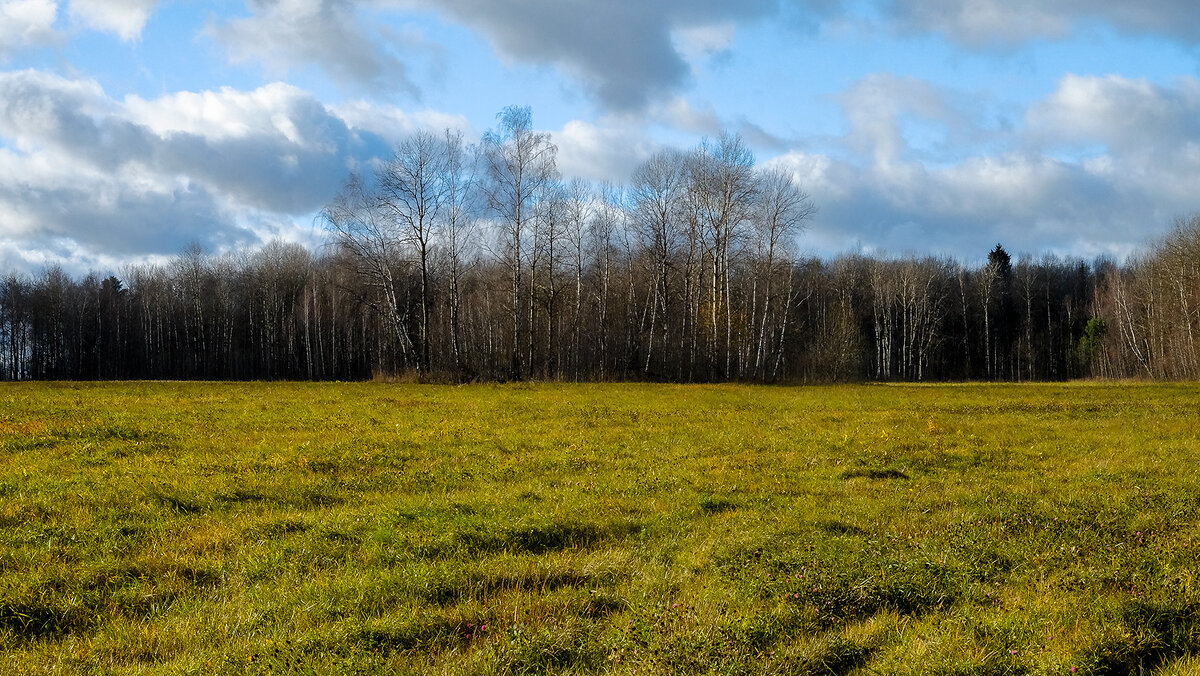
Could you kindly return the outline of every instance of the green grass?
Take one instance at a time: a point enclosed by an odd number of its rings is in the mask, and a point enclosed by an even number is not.
[[[870,674],[1196,674],[1200,665],[1200,386],[1127,384],[778,387],[622,385],[527,385],[455,387],[375,384],[0,384],[0,674],[378,674],[383,673]]]

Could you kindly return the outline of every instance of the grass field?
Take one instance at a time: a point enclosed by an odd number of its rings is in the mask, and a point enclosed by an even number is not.
[[[1200,665],[1200,387],[1188,385],[860,386],[809,388],[632,385],[436,386],[371,384],[0,384],[0,674],[280,674],[475,673],[758,674],[1198,674]]]

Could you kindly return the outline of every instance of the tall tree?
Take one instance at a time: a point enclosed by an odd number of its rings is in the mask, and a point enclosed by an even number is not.
[[[444,167],[445,202],[443,210],[443,248],[448,286],[450,341],[451,356],[456,369],[460,374],[466,371],[461,314],[464,276],[471,266],[477,246],[478,230],[476,220],[478,208],[476,197],[478,155],[475,150],[464,148],[462,131],[446,130],[445,135],[446,160]]]
[[[780,272],[777,268],[782,264],[788,281],[795,264],[791,257],[791,249],[794,239],[816,212],[816,207],[810,196],[794,181],[791,175],[780,170],[768,170],[761,176],[757,207],[754,214],[755,235],[760,274],[763,280],[763,305],[759,322],[753,369],[756,377],[763,377],[769,349],[775,332],[785,332],[790,302],[786,303],[781,315],[778,311],[777,282]],[[783,291],[786,299],[792,293],[788,282]]]
[[[1007,378],[1012,280],[1011,258],[1002,245],[998,244],[989,254],[987,262],[978,278],[981,289],[984,320],[985,353],[987,368],[987,377],[992,378]]]
[[[590,227],[594,210],[594,198],[591,186],[579,178],[572,180],[567,188],[563,219],[574,281],[571,350],[572,376],[577,382],[581,378],[583,363],[583,285],[585,268],[587,267],[586,252],[591,233]]]
[[[690,175],[690,198],[707,241],[712,263],[712,294],[710,298],[711,321],[710,352],[715,363],[719,349],[718,326],[724,325],[722,376],[732,376],[732,357],[734,352],[732,324],[733,320],[730,271],[731,255],[745,226],[751,219],[759,186],[752,153],[740,136],[723,134],[714,142],[705,142],[693,154],[689,163]]]
[[[653,289],[643,371],[649,374],[655,347],[656,331],[661,333],[661,341],[665,347],[670,345],[671,291],[669,273],[681,241],[685,236],[683,201],[687,187],[686,157],[678,151],[667,149],[654,154],[634,171],[631,182],[630,195],[634,210],[634,222],[643,249],[649,252],[653,273]]]
[[[415,257],[419,276],[419,325],[418,338],[421,370],[428,373],[431,368],[430,330],[432,284],[431,271],[434,244],[443,225],[443,212],[448,209],[457,178],[450,166],[451,139],[424,130],[413,133],[398,144],[391,160],[380,169],[379,174],[382,207],[388,215],[397,221],[402,238]]]
[[[521,299],[523,267],[527,257],[531,224],[538,215],[538,206],[546,189],[558,175],[556,163],[557,148],[551,141],[550,134],[535,132],[532,127],[532,116],[530,107],[508,106],[498,114],[498,128],[483,135],[485,175],[483,190],[489,207],[502,223],[500,258],[508,270],[511,287],[511,378],[520,379],[524,374],[521,355],[522,343],[522,304]]]
[[[383,209],[380,200],[359,175],[352,175],[342,190],[323,210],[322,217],[345,261],[351,266],[365,289],[359,300],[373,309],[384,320],[399,347],[403,362],[410,364],[413,356],[412,342],[407,325],[407,310],[401,304],[398,288],[403,270],[407,265],[405,253],[406,232],[401,230],[401,224]]]

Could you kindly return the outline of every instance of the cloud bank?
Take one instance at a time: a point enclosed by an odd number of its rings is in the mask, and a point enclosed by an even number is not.
[[[10,149],[0,150],[0,211],[9,215],[0,228],[35,258],[55,257],[37,249],[69,250],[78,246],[115,255],[134,256],[177,251],[192,240],[214,249],[254,243],[279,233],[261,229],[318,210],[338,188],[351,167],[387,152],[389,143],[371,129],[358,128],[305,92],[286,84],[272,84],[250,91],[183,92],[148,101],[132,95],[121,102],[109,98],[97,83],[29,70],[0,74],[0,136],[14,140]]]
[[[1159,230],[1174,217],[1196,209],[1195,186],[1200,183],[1200,80],[1186,76],[1170,87],[1114,76],[1082,76],[1067,74],[1052,94],[1027,109],[1022,126],[1005,139],[1006,150],[947,161],[909,143],[913,133],[904,131],[905,117],[950,139],[994,137],[995,131],[972,126],[974,118],[957,107],[952,95],[922,81],[884,76],[865,77],[842,100],[851,131],[842,141],[851,152],[839,157],[792,151],[771,162],[787,169],[814,194],[822,209],[813,232],[814,245],[826,253],[863,248],[893,251],[974,252],[981,257],[999,240],[1013,251],[1125,256],[1146,242],[1147,233]]]

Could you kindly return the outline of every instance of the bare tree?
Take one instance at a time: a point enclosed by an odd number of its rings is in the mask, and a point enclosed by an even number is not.
[[[414,254],[419,275],[419,300],[420,312],[418,338],[420,358],[419,368],[426,373],[431,369],[430,332],[431,298],[432,284],[429,277],[434,243],[442,224],[442,214],[450,197],[451,186],[447,169],[448,155],[447,139],[426,131],[417,131],[398,144],[391,160],[380,168],[378,175],[380,190],[380,204],[385,214],[397,222],[396,233]]]
[[[761,176],[759,198],[754,220],[759,255],[762,259],[761,272],[764,279],[764,303],[759,324],[754,370],[756,376],[762,377],[765,366],[764,359],[774,331],[784,331],[787,320],[787,308],[780,319],[771,318],[777,304],[775,280],[779,273],[777,266],[782,262],[790,279],[793,262],[790,248],[796,236],[816,213],[816,206],[808,194],[796,183],[791,175],[780,170],[768,170]],[[792,292],[788,283],[784,293]]]
[[[734,351],[732,325],[733,320],[730,272],[731,255],[744,227],[751,219],[759,186],[752,153],[739,135],[722,134],[715,143],[705,142],[693,153],[689,163],[690,197],[699,223],[707,240],[712,264],[712,294],[710,298],[711,334],[710,350],[715,358],[718,346],[717,331],[722,319],[724,324],[724,365],[721,373],[726,377],[732,376],[732,356]]]
[[[669,271],[684,235],[683,199],[687,190],[685,156],[677,151],[668,149],[656,153],[636,169],[632,177],[630,196],[634,210],[634,223],[643,248],[649,252],[653,273],[653,286],[643,371],[649,373],[654,352],[656,329],[661,329],[663,343],[669,345],[671,341],[669,320],[671,316]]]
[[[621,235],[620,231],[624,214],[613,198],[612,186],[603,186],[600,190],[600,197],[589,228],[597,283],[593,293],[596,310],[596,372],[602,381],[610,376],[612,344],[612,289],[617,260],[617,249]]]
[[[246,293],[250,302],[245,304],[251,315],[250,330],[256,335],[258,368],[254,369],[270,378],[278,378],[297,371],[296,364],[299,358],[297,336],[296,307],[302,303],[301,296],[306,286],[314,262],[308,250],[298,244],[273,241],[254,253],[246,263],[248,283]],[[222,342],[232,343],[232,326],[222,331]],[[233,303],[232,293],[227,292],[228,302]]]
[[[508,269],[511,286],[511,378],[523,378],[521,354],[521,299],[523,267],[531,222],[538,216],[537,206],[546,188],[557,176],[556,160],[557,148],[551,141],[549,134],[533,132],[530,107],[509,106],[500,112],[498,129],[486,133],[483,140],[486,177],[483,188],[489,208],[499,218],[502,229],[501,259]]]
[[[463,290],[463,278],[472,263],[477,245],[478,228],[476,222],[477,205],[475,200],[477,153],[464,148],[462,132],[447,130],[445,134],[446,161],[444,167],[445,202],[443,212],[444,253],[447,275],[449,303],[450,347],[455,366],[461,373],[465,368],[461,314]]]
[[[407,326],[407,317],[400,304],[397,289],[402,270],[407,267],[405,247],[406,237],[401,224],[381,207],[381,202],[358,175],[352,175],[341,192],[322,212],[322,219],[333,235],[336,246],[342,252],[369,293],[363,295],[362,300],[382,317],[390,328],[405,361],[411,361],[413,349]]]
[[[572,328],[572,376],[577,382],[580,378],[583,359],[582,325],[583,313],[583,285],[584,273],[587,262],[585,259],[594,207],[592,189],[587,183],[580,179],[573,179],[567,188],[566,197],[562,217],[571,260],[574,285]]]

